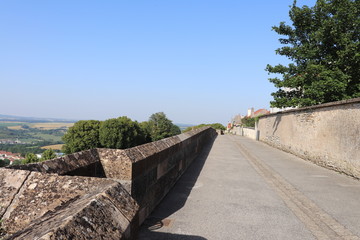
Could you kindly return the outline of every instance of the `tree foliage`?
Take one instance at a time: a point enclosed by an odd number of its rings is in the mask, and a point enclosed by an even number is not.
[[[0,159],[0,167],[4,167],[10,164],[10,160],[8,159]]]
[[[22,161],[20,160],[14,160],[12,164],[13,165],[18,165],[22,164]]]
[[[201,124],[194,126],[188,127],[184,130],[183,131],[183,132],[187,132],[192,130],[197,129],[202,127],[209,126],[215,129],[222,130],[226,130],[226,129],[222,124],[218,123],[215,123],[211,124]]]
[[[35,163],[40,161],[40,159],[33,153],[30,153],[26,154],[26,155],[25,159],[22,160],[22,164]]]
[[[146,121],[139,123],[140,128],[141,128],[144,135],[145,142],[147,143],[152,141],[151,134],[151,126],[150,122]]]
[[[133,147],[145,143],[145,139],[144,134],[138,123],[125,116],[117,118],[109,119],[101,123],[100,130],[100,142],[103,147],[110,148],[123,149]]]
[[[69,129],[66,133],[62,138],[63,142],[64,140],[63,152],[68,154],[80,151],[94,148],[101,147],[99,136],[100,121],[94,120],[82,120],[77,122],[71,127]]]
[[[42,154],[41,161],[49,160],[50,159],[56,158],[56,154],[54,150],[52,149],[49,149],[45,150]]]
[[[139,124],[137,121],[133,121],[129,118],[125,116],[117,118],[114,118],[103,121],[87,120],[89,121],[79,121],[74,124],[63,137],[64,144],[63,148],[63,152],[68,154],[93,148],[108,148],[123,149],[132,147],[149,142],[159,140],[163,138],[173,136],[181,133],[180,128],[172,123],[166,116],[164,113],[156,113],[150,116],[150,120]]]
[[[172,121],[167,118],[164,112],[159,112],[151,115],[148,122],[148,126],[151,138],[152,141],[156,141],[165,138],[180,134],[181,132],[180,128],[172,123]]]
[[[241,122],[244,127],[255,127],[256,118],[246,117],[245,117],[241,119]]]
[[[317,0],[315,6],[311,7],[306,6],[298,7],[295,0],[289,12],[289,15],[292,22],[292,26],[287,25],[282,21],[279,26],[274,26],[272,30],[286,37],[278,39],[284,46],[276,50],[277,54],[288,57],[287,58],[293,62],[286,66],[281,64],[274,66],[268,65],[266,69],[269,73],[282,74],[282,79],[276,77],[268,79],[279,89],[272,94],[275,100],[270,103],[274,107],[283,107],[306,106],[351,98],[360,97],[360,1],[354,0]]]

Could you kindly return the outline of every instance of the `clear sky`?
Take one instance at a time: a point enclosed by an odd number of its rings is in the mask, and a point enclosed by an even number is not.
[[[241,0],[119,0],[114,1],[72,0],[51,1],[39,0],[28,1],[2,0],[0,4],[0,114],[34,117],[46,117],[76,119],[94,119],[103,120],[124,115],[138,121],[144,121],[153,113],[163,111],[173,122],[195,124],[219,122],[225,124],[236,114],[245,114],[248,108],[269,108],[270,95],[275,89],[267,79],[266,64],[276,64],[287,60],[275,54],[275,49],[279,47],[278,35],[270,29],[282,21],[289,23],[288,12],[293,0],[280,0],[276,1],[262,0],[245,1]],[[312,6],[316,0],[306,1],[298,1],[298,5],[306,4]]]

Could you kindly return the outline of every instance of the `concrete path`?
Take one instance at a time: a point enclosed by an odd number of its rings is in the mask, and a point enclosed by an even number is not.
[[[210,146],[191,166],[158,207],[145,222],[142,227],[139,236],[140,240],[155,239],[215,240],[260,239],[360,239],[360,182],[351,178],[317,166],[311,163],[258,142],[239,136],[224,135],[217,137],[212,147]]]

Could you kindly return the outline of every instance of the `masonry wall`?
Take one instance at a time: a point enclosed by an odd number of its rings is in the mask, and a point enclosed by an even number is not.
[[[205,147],[212,142],[217,134],[215,130],[206,126],[205,128],[198,129],[172,137],[155,142],[143,145],[127,150],[131,160],[131,176],[127,183],[129,192],[138,203],[140,207],[139,217],[140,225],[162,199],[169,191],[202,150]]]
[[[294,154],[298,156],[311,161],[319,165],[339,171],[355,177],[360,178],[360,98],[350,100],[331,103],[266,115],[259,118],[258,129],[260,132],[260,140],[280,149]]]
[[[2,226],[10,235],[8,239],[32,239],[41,237],[52,239],[69,239],[73,238],[86,239],[93,237],[97,239],[135,239],[138,227],[168,192],[192,162],[206,146],[212,142],[217,134],[210,126],[158,141],[127,149],[93,149],[38,163],[12,166],[0,170],[0,216],[3,221]],[[104,226],[112,231],[104,231]]]
[[[256,130],[255,128],[251,128],[243,127],[237,126],[239,127],[232,127],[234,128],[230,130],[230,133],[233,134],[241,136],[244,136],[250,138],[254,140],[256,140]]]

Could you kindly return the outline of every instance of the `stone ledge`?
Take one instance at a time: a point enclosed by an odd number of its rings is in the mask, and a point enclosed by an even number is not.
[[[339,106],[344,105],[356,104],[360,104],[360,98],[355,98],[353,99],[344,100],[340,101],[332,102],[321,104],[305,107],[281,111],[260,116],[259,118],[264,118],[268,117],[273,116],[284,114],[289,114],[299,112],[308,111],[323,108],[327,108]]]

